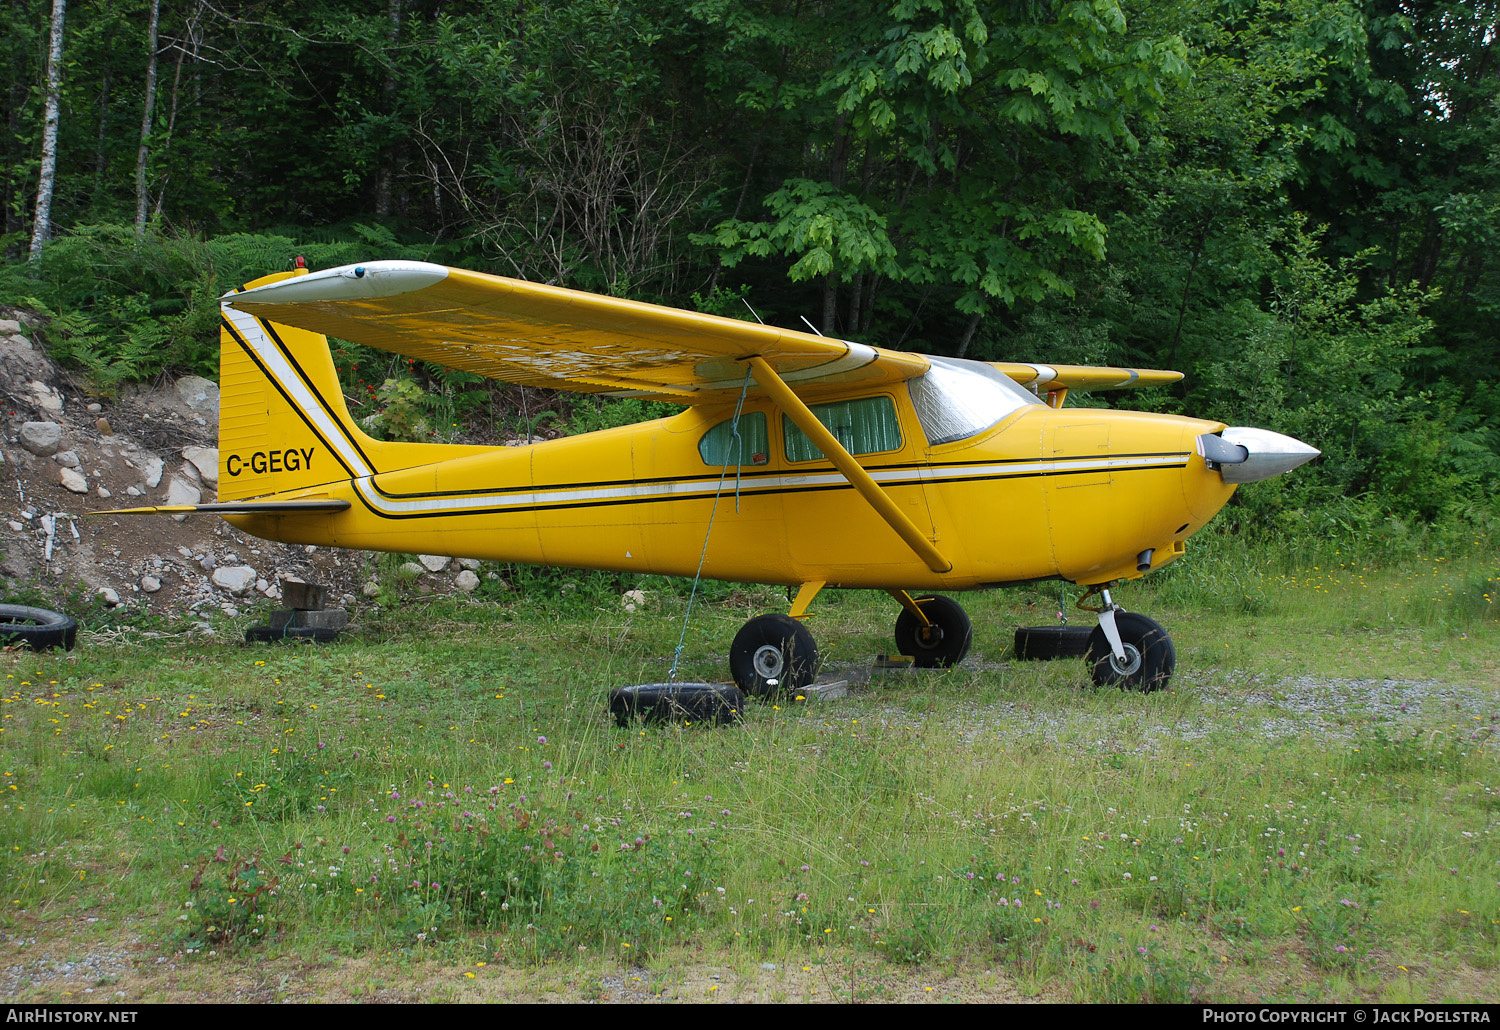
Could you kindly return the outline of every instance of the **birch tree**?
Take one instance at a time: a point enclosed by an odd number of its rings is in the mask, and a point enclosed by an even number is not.
[[[29,259],[39,261],[45,243],[51,236],[51,208],[56,175],[58,131],[60,115],[61,73],[62,46],[66,0],[53,0],[47,73],[42,156]]]

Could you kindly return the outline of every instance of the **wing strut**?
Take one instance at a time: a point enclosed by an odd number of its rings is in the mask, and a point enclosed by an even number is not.
[[[836,467],[860,494],[932,571],[942,573],[950,571],[953,565],[890,498],[859,463],[837,440],[762,357],[749,358],[757,382],[794,423]]]

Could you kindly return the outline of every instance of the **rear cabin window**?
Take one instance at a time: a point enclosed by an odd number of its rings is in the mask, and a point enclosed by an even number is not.
[[[815,416],[850,453],[854,455],[900,450],[902,440],[898,416],[892,398],[881,396],[810,406]],[[782,420],[786,457],[789,462],[811,461],[827,457],[783,413]]]
[[[737,429],[738,440],[733,429],[733,420],[726,420],[717,424],[701,438],[699,448],[701,456],[706,465],[721,468],[727,464],[732,467],[767,465],[769,452],[768,421],[764,412],[748,412],[741,415]]]

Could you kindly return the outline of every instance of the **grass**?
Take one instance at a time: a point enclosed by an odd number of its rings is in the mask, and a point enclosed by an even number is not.
[[[975,654],[956,670],[857,681],[848,700],[754,705],[739,728],[612,726],[602,700],[610,686],[663,679],[679,634],[685,599],[662,583],[633,615],[590,585],[538,601],[406,603],[358,613],[364,632],[333,647],[243,647],[227,620],[214,640],[114,630],[67,655],[0,654],[0,902],[14,967],[34,970],[7,985],[11,999],[318,999],[564,997],[784,1000],[1453,1000],[1490,996],[1500,951],[1500,775],[1490,735],[1500,712],[1494,558],[1487,547],[1378,565],[1335,554],[1294,570],[1274,553],[1208,545],[1205,555],[1120,592],[1120,601],[1167,624],[1180,650],[1173,689],[1146,696],[1092,690],[1080,662],[1013,663],[1006,654],[1012,628],[1054,618],[1055,586],[963,597],[976,623]],[[872,654],[888,650],[892,605],[880,594],[824,596],[812,625],[829,667],[860,678]],[[693,615],[682,677],[722,679],[726,646],[745,617],[778,606],[776,591],[722,589]]]

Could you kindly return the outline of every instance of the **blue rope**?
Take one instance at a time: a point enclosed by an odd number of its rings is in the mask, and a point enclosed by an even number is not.
[[[730,446],[726,446],[725,459],[715,496],[699,562],[697,567],[682,628],[669,673],[668,682],[675,683],[680,658],[685,648],[685,638],[692,612],[720,499],[732,457],[736,465],[736,512],[739,512],[739,489],[743,452],[743,441],[738,431],[738,427],[751,378],[751,369],[747,366],[741,394],[738,400],[730,426]]]

